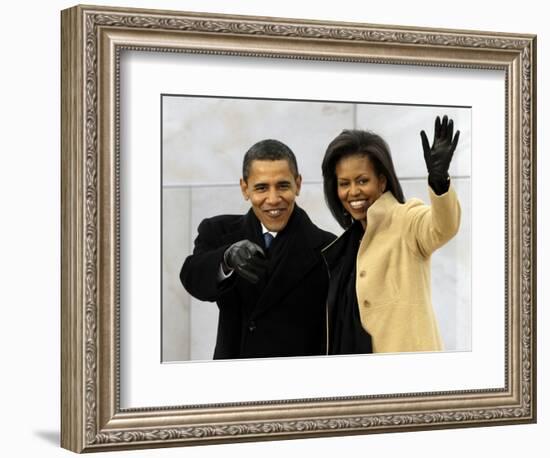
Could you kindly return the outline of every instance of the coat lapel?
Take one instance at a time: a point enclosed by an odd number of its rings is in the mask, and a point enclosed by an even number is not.
[[[232,244],[243,239],[247,239],[263,247],[263,240],[261,234],[261,227],[259,222],[254,214],[251,208],[248,213],[235,223],[233,228],[232,228],[223,236],[223,244]]]
[[[306,228],[311,224],[303,211],[296,206],[294,212],[285,231],[279,234],[273,243],[272,253],[268,255],[270,257],[268,277],[267,282],[257,304],[252,313],[252,318],[257,317],[276,305],[300,283],[304,277],[319,261],[319,257],[311,246],[311,234],[307,237]]]
[[[316,254],[315,249],[317,241],[308,230],[313,225],[303,210],[296,206],[287,226],[275,239],[269,256],[269,270],[266,277],[257,284],[252,284],[242,280],[240,288],[244,304],[248,304],[246,313],[250,319],[254,319],[276,305],[299,284],[304,277],[320,260],[320,256]],[[264,246],[260,223],[251,208],[243,219],[235,223],[235,228],[225,235],[223,242],[228,245],[246,238],[262,247]]]
[[[388,224],[387,216],[392,208],[399,203],[390,191],[387,191],[379,197],[367,211],[367,224],[364,236],[361,242],[359,250],[361,253],[365,251],[376,233],[378,233],[381,228],[384,224]]]
[[[236,222],[233,228],[229,230],[223,239],[224,244],[230,245],[238,241],[246,239],[263,247],[263,238],[261,234],[261,226],[252,209]],[[241,300],[242,313],[249,318],[253,311],[257,305],[257,300],[262,294],[265,287],[265,280],[263,279],[257,284],[252,284],[238,277],[235,279],[238,283],[238,289]],[[235,272],[233,275],[237,275]]]
[[[327,246],[322,249],[322,254],[329,270],[331,276],[330,281],[338,281],[338,286],[332,289],[338,294],[342,293],[342,287],[340,283],[345,284],[350,274],[351,267],[355,262],[357,255],[358,245],[364,233],[360,221],[354,221],[352,225],[336,239]],[[334,309],[336,304],[340,298],[335,297],[333,298],[327,298],[327,308],[329,316],[333,315]],[[339,271],[335,276],[339,278],[331,277],[337,265]],[[341,270],[348,268],[345,272]]]

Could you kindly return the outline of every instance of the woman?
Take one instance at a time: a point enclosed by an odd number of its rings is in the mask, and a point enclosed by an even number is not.
[[[436,119],[433,145],[429,144],[425,132],[420,132],[427,169],[431,206],[424,205],[418,198],[405,201],[393,164],[388,146],[382,138],[372,132],[356,130],[345,130],[331,142],[326,151],[322,166],[325,198],[331,213],[346,231],[323,251],[330,273],[330,283],[328,297],[328,354],[339,354],[379,352],[442,351],[442,342],[431,302],[430,258],[432,253],[452,238],[458,230],[460,222],[460,208],[456,194],[450,183],[448,168],[459,137],[459,131],[453,136],[453,121],[446,117]]]

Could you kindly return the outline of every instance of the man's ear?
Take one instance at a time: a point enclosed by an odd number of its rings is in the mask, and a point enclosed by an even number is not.
[[[240,186],[242,194],[245,200],[247,200],[249,199],[248,190],[248,186],[246,181],[242,178],[240,180]]]
[[[301,188],[302,180],[302,178],[300,174],[298,174],[296,178],[295,176],[296,190],[296,196],[298,196],[300,192]]]

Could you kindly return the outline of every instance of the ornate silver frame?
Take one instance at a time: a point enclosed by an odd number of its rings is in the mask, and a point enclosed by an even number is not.
[[[78,6],[62,11],[62,401],[61,446],[76,452],[277,439],[536,422],[536,67],[536,36],[526,35],[358,24],[100,7]],[[505,223],[506,337],[505,387],[501,389],[357,397],[225,405],[121,410],[119,403],[118,306],[118,92],[118,61],[123,49],[283,58],[504,70],[506,77],[506,141],[506,219]]]

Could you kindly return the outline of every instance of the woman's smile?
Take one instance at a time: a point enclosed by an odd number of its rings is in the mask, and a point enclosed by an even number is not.
[[[386,176],[376,173],[374,166],[372,162],[366,154],[357,154],[344,157],[337,162],[335,169],[337,181],[337,190],[338,196],[345,210],[351,215],[353,219],[361,221],[364,226],[366,225],[366,214],[368,209],[382,194],[385,190],[386,184]]]

